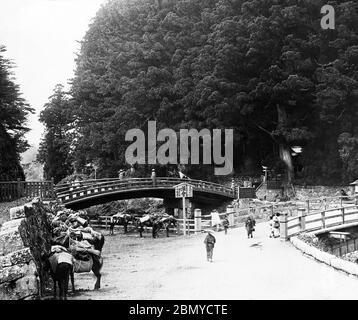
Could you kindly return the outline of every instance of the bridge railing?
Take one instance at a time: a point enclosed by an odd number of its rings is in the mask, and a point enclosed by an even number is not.
[[[287,239],[298,234],[302,232],[307,232],[316,231],[321,229],[325,229],[345,224],[356,223],[358,222],[358,204],[353,204],[355,205],[350,205],[318,211],[307,215],[304,211],[300,216],[294,217],[289,217],[286,215],[280,215],[280,222],[281,238]]]
[[[256,215],[260,215],[264,213],[268,216],[276,213],[285,214],[289,217],[293,217],[301,215],[303,211],[307,215],[329,209],[338,208],[347,205],[358,204],[358,196],[333,196],[331,197],[324,197],[312,198],[304,200],[294,201],[289,201],[273,203],[269,203],[260,205],[251,204],[246,207],[240,208],[235,206],[235,211],[237,215],[246,215],[251,214]]]

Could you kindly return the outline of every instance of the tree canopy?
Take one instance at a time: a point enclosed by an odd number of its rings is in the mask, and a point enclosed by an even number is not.
[[[179,0],[160,5],[151,0],[111,0],[100,9],[82,42],[81,51],[77,59],[76,73],[71,85],[70,122],[76,121],[76,142],[71,144],[72,155],[77,167],[82,168],[89,162],[97,161],[101,176],[115,176],[118,170],[124,166],[125,134],[130,128],[140,128],[144,131],[149,120],[156,120],[158,128],[234,129],[234,160],[235,174],[256,175],[261,173],[261,166],[265,165],[312,183],[343,183],[358,177],[358,130],[357,126],[358,80],[358,4],[353,1],[330,1],[336,11],[336,30],[323,30],[320,25],[321,15],[320,10],[326,1],[314,0]],[[188,173],[192,176],[211,178],[212,171],[207,168],[191,166]],[[291,151],[293,146],[303,146],[303,154],[296,155]]]
[[[14,66],[13,62],[3,56],[7,49],[0,44],[0,155],[0,180],[4,180],[9,181],[19,179],[24,180],[25,178],[23,170],[20,164],[20,154],[26,150],[29,146],[24,136],[29,130],[26,125],[27,118],[28,114],[34,112],[22,97],[19,86],[15,82],[12,70]]]
[[[69,99],[68,94],[65,93],[62,85],[57,85],[52,96],[50,97],[49,102],[45,105],[43,110],[40,115],[40,120],[45,126],[45,134],[43,139],[40,144],[39,152],[37,156],[37,160],[44,165],[44,177],[48,180],[53,178],[56,183],[71,174],[73,170],[72,165],[71,150],[70,146],[72,142],[73,136],[71,133],[71,119],[72,119],[69,107]]]

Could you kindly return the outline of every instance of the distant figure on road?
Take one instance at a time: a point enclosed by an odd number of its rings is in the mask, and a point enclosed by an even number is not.
[[[227,232],[229,225],[229,221],[226,215],[225,218],[224,218],[222,223],[225,231],[225,234],[227,234]]]
[[[270,229],[270,233],[269,237],[271,238],[275,237],[274,230],[274,219],[273,221],[274,215],[272,215],[274,214],[270,215],[269,225]]]
[[[205,245],[206,245],[207,257],[207,261],[208,261],[212,262],[213,252],[214,246],[216,242],[216,240],[213,234],[212,235],[212,230],[211,232],[210,230],[206,232],[208,233],[204,241]]]
[[[222,222],[220,218],[219,212],[217,210],[213,210],[211,213],[211,223],[212,227],[215,227],[216,225],[216,231],[220,231],[219,230],[220,225],[222,225]]]
[[[275,216],[274,214],[272,221],[273,219],[273,234],[274,238],[280,237],[280,227],[279,218],[278,218],[280,214],[278,213],[277,212]]]
[[[248,238],[250,238],[250,235],[252,239],[253,237],[253,231],[255,231],[255,228],[254,228],[256,224],[256,222],[253,217],[249,216],[246,221],[245,223],[246,231],[247,229]]]

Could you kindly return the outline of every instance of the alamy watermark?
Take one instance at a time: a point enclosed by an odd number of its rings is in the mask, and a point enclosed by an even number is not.
[[[224,129],[224,143],[222,143],[222,129],[213,129],[212,132],[208,129],[203,129],[199,131],[195,129],[180,129],[179,134],[179,149],[178,146],[178,137],[176,132],[172,129],[166,128],[156,132],[156,121],[148,121],[147,144],[147,157],[146,154],[146,140],[145,133],[140,129],[131,129],[126,132],[125,141],[132,141],[132,144],[127,147],[125,154],[125,158],[127,163],[132,165],[136,163],[141,164],[146,164],[146,158],[149,164],[159,164],[163,165],[170,164],[189,164],[190,157],[190,164],[200,164],[200,139],[202,142],[202,164],[213,164],[217,165],[214,170],[214,175],[227,175],[233,172],[233,129]],[[164,142],[157,150],[157,142]],[[178,148],[180,153],[178,158]],[[190,149],[189,146],[189,139],[190,141]],[[221,154],[224,150],[224,155]]]
[[[321,28],[325,30],[330,29],[335,29],[335,10],[333,6],[331,5],[324,5],[321,9],[321,14],[325,15],[321,18]]]

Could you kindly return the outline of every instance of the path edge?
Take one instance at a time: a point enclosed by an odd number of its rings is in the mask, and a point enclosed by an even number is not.
[[[296,237],[292,237],[290,240],[291,244],[305,254],[310,256],[321,262],[322,262],[334,268],[345,272],[351,275],[358,276],[358,264],[339,258],[336,256],[326,252],[320,250],[308,244],[301,240]]]

